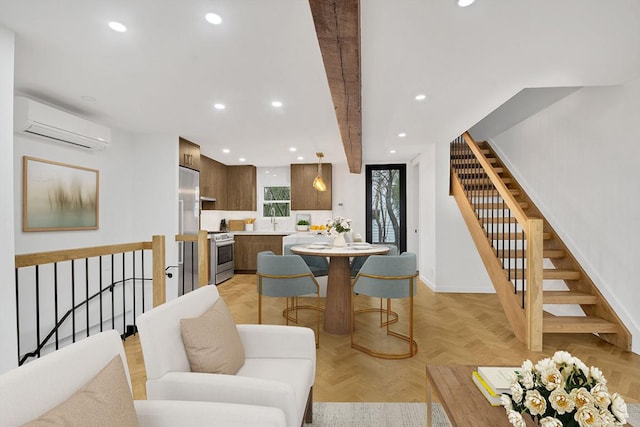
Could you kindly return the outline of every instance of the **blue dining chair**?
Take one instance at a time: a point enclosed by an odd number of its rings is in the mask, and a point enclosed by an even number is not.
[[[352,285],[351,320],[351,347],[364,352],[374,357],[386,359],[399,359],[412,357],[417,353],[418,347],[413,335],[413,325],[414,297],[416,292],[417,263],[415,254],[407,252],[400,255],[377,255],[369,256],[360,269]],[[404,353],[392,353],[376,351],[355,342],[355,316],[362,313],[380,310],[376,308],[366,308],[355,311],[355,297],[363,295],[387,300],[386,314],[387,318],[386,322],[381,322],[377,327],[386,327],[386,335],[408,342],[408,351]],[[390,330],[392,314],[391,309],[391,299],[400,299],[409,298],[409,335]]]
[[[329,263],[326,257],[305,255],[300,255],[304,261],[308,266],[315,278],[316,277],[327,276],[329,268]],[[288,244],[283,246],[283,255],[292,255],[290,248],[299,244]]]
[[[368,256],[361,256],[359,257],[354,257],[351,263],[350,267],[351,273],[351,278],[355,278],[360,269],[366,260],[367,260]],[[379,244],[381,245],[389,247],[389,251],[384,255],[391,256],[397,256],[399,253],[397,246],[390,244]]]
[[[319,330],[320,320],[320,315],[325,309],[321,307],[319,285],[309,267],[299,255],[276,255],[271,251],[258,252],[257,259],[257,269],[256,274],[258,298],[258,323],[262,324],[262,296],[277,297],[286,297],[286,306],[283,312],[287,326],[290,321],[298,324],[298,310],[309,309],[317,312],[316,326],[316,346],[319,346],[320,336]],[[316,295],[316,305],[300,305],[297,297]]]

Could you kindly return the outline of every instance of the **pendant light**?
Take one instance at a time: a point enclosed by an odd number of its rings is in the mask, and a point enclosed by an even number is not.
[[[313,182],[313,187],[317,190],[322,192],[326,191],[326,185],[323,179],[322,174],[322,164],[321,162],[324,155],[321,151],[315,154],[318,158],[318,173],[316,177]]]

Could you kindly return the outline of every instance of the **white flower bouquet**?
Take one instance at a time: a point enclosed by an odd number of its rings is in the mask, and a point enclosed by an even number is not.
[[[350,231],[351,219],[346,219],[340,216],[338,216],[328,221],[326,225],[327,233],[331,233],[333,230],[337,233],[341,233]]]
[[[513,375],[510,389],[511,395],[502,394],[502,403],[506,410],[508,419],[514,427],[525,427],[525,422],[521,414],[529,413],[541,427],[585,426],[621,426],[626,423],[628,416],[626,403],[618,393],[610,393],[607,388],[607,382],[602,372],[596,367],[587,367],[582,361],[565,351],[557,351],[552,358],[541,359],[535,366],[529,359],[523,363],[521,371]]]

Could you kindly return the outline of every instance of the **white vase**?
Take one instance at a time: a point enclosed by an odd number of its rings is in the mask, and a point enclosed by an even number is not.
[[[344,233],[339,233],[335,238],[334,237],[333,246],[338,247],[342,247],[346,246],[346,243]]]

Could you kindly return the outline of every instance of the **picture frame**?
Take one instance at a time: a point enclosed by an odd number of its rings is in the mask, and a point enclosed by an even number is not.
[[[99,170],[26,156],[23,156],[23,185],[22,228],[24,232],[45,231],[84,230],[94,230],[99,228]]]

